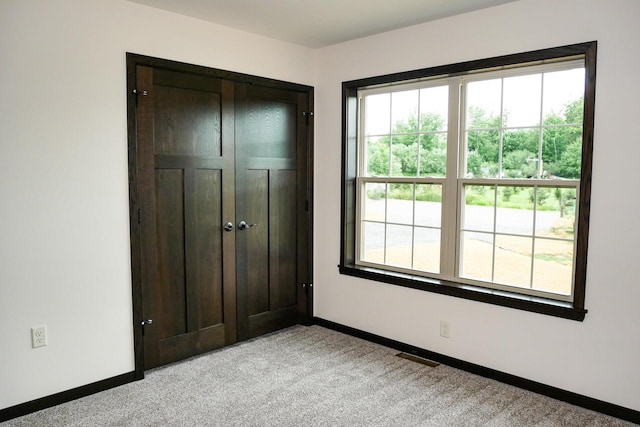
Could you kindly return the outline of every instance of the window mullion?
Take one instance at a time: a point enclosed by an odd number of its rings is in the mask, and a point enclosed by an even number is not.
[[[457,181],[461,165],[460,164],[464,151],[460,148],[462,144],[464,127],[462,123],[463,114],[461,110],[462,82],[459,77],[458,79],[452,79],[449,83],[447,151],[446,177],[443,186],[442,215],[440,273],[443,277],[453,279],[456,275],[456,241],[458,234],[457,228],[459,214]]]

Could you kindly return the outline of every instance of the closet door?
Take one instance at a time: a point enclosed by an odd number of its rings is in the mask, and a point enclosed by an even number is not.
[[[234,223],[234,166],[233,83],[215,78],[137,66],[137,93],[138,185],[140,206],[141,274],[143,320],[151,319],[152,323],[144,326],[144,368],[148,369],[236,342],[235,245],[234,229],[224,228],[227,222]]]
[[[307,122],[311,92],[309,87],[131,54],[127,56],[130,91],[129,110],[131,225],[132,268],[135,329],[136,373],[141,378],[146,369],[176,361],[295,324],[310,321],[311,313],[309,278],[311,227],[309,207],[310,195],[309,126]]]
[[[308,158],[307,127],[308,95],[305,93],[245,84],[236,84],[235,134],[236,138],[236,216],[238,220],[236,235],[237,252],[238,332],[239,339],[251,338],[307,320],[307,290],[301,286],[308,276],[308,236],[309,224],[307,176]]]

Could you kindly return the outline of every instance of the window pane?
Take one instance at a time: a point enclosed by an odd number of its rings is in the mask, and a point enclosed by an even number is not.
[[[445,177],[446,175],[447,149],[447,133],[431,133],[420,135],[420,176]]]
[[[502,171],[501,178],[538,178],[538,165],[539,129],[519,129],[504,132],[503,141],[503,148]]]
[[[390,133],[390,124],[391,120],[390,113],[390,94],[384,94],[370,95],[365,97],[365,135],[382,135]]]
[[[389,137],[370,137],[366,139],[367,153],[366,164],[367,176],[389,176],[389,161],[390,141]]]
[[[574,126],[567,127],[555,127],[543,129],[543,143],[542,150],[544,169],[544,176],[551,178],[558,177],[572,179],[579,179],[581,171],[582,135],[582,127]]]
[[[562,241],[537,238],[535,242],[535,252],[533,282],[533,289],[557,293],[567,295],[571,294],[573,267],[573,254],[574,246],[573,241]]]
[[[414,230],[414,241],[413,264],[413,268],[417,270],[439,274],[440,270],[440,230],[434,229],[416,227]]]
[[[418,134],[410,134],[412,135],[394,136],[392,138],[392,151],[391,176],[401,177],[406,176],[414,177],[417,175],[418,155]]]
[[[501,93],[502,79],[495,79],[493,80],[488,80],[468,83],[466,89],[466,103],[467,101],[466,115],[467,129],[488,128],[499,128],[501,125]]]
[[[490,282],[492,278],[493,262],[493,235],[485,233],[461,232],[460,268],[460,276],[464,278],[472,279]]]
[[[498,208],[496,211],[496,231],[499,232],[513,234],[521,234],[531,236],[533,233],[534,205],[533,207],[534,187],[526,188],[511,186],[498,186]]]
[[[495,263],[494,282],[509,285],[529,288],[531,280],[531,267],[532,261],[531,257],[532,251],[532,238],[496,235]]]
[[[544,91],[543,95],[544,113],[545,121],[550,116],[555,116],[560,117],[566,123],[581,124],[583,119],[583,108],[582,101],[584,93],[585,83],[585,77],[584,68],[545,73],[544,76]]]
[[[495,186],[488,186],[466,185],[464,189],[465,204],[462,214],[462,227],[465,230],[482,231],[494,232],[494,222],[495,190]]]
[[[498,176],[500,145],[500,132],[497,130],[489,130],[487,131],[473,131],[467,132],[466,161],[466,177],[485,178],[494,178]]]
[[[405,224],[413,224],[413,184],[389,184],[389,192],[387,202],[387,222]]]
[[[392,124],[392,133],[417,133],[418,129],[417,116],[418,112],[419,90],[414,90],[399,92],[395,92],[391,94],[392,104],[391,108]]]
[[[386,201],[386,184],[382,183],[365,183],[365,195],[362,210],[362,219],[369,221],[375,221],[384,222],[386,217],[385,213]]]
[[[506,78],[504,80],[503,121],[503,126],[508,127],[533,126],[540,124],[541,104],[541,94],[542,74],[529,75]]]
[[[576,197],[576,188],[543,188],[547,191],[548,197],[544,203],[545,210],[539,210],[536,215],[536,235],[573,240],[575,231]]]
[[[420,112],[421,116],[420,125],[420,132],[442,131],[447,129],[448,111],[448,97],[449,95],[448,86],[441,86],[437,87],[426,88],[420,90]]]
[[[362,244],[361,253],[361,259],[365,261],[383,264],[384,262],[384,247],[385,225],[380,223],[362,222],[362,236],[361,240]]]
[[[411,268],[412,258],[412,235],[413,227],[409,226],[393,225],[387,225],[386,244],[386,257],[385,264],[390,265],[407,268]]]
[[[415,189],[416,192],[415,197],[415,218],[414,222],[416,225],[434,227],[441,227],[442,201],[442,186],[435,184],[416,184]]]

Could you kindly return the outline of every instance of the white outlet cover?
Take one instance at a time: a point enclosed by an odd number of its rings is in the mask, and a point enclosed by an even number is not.
[[[42,347],[47,345],[47,334],[46,325],[41,325],[43,326],[39,326],[31,328],[32,344],[32,348],[37,348]]]

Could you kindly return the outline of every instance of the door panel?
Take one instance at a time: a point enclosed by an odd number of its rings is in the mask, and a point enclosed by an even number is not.
[[[187,332],[186,321],[187,308],[186,303],[186,294],[184,280],[185,275],[184,228],[183,205],[184,207],[183,192],[184,182],[182,170],[163,169],[155,170],[156,232],[157,265],[156,286],[159,314],[155,316],[156,320],[159,338],[163,339]]]
[[[224,232],[222,226],[226,220],[233,221],[233,215],[234,167],[233,131],[223,131],[223,123],[232,124],[228,116],[233,114],[233,88],[218,79],[144,67],[137,67],[137,86],[148,88],[146,96],[139,97],[137,112],[139,120],[138,142],[140,159],[139,164],[140,200],[142,212],[141,232],[143,317],[153,319],[153,324],[145,327],[144,350],[146,369],[227,345],[236,341],[235,290],[235,275],[233,234]]]
[[[299,245],[299,231],[303,225],[297,214],[306,199],[305,175],[298,172],[304,168],[306,156],[306,125],[302,113],[308,104],[308,97],[300,93],[252,85],[236,85],[236,181],[238,188],[236,199],[238,218],[258,225],[237,233],[238,299],[238,335],[240,339],[246,339],[298,323],[301,315],[297,305],[299,298],[306,298],[301,286],[302,265],[307,262]]]
[[[154,136],[155,154],[175,154],[220,156],[221,152],[220,141],[220,111],[221,107],[220,94],[195,90],[162,86],[156,81],[154,85],[154,117]]]
[[[220,226],[223,222],[220,202],[222,194],[220,171],[204,170],[197,169],[195,173],[195,181],[194,200],[196,212],[192,240],[194,244],[193,250],[201,256],[191,256],[188,252],[187,257],[192,263],[194,259],[204,259],[208,262],[194,262],[194,287],[189,296],[194,300],[197,307],[197,317],[193,328],[197,329],[222,324],[224,309],[223,305],[222,246],[222,236],[220,232]]]
[[[295,306],[297,302],[297,287],[291,286],[290,283],[296,283],[297,277],[297,248],[296,243],[297,231],[295,226],[296,222],[296,171],[288,170],[275,170],[270,173],[269,188],[270,199],[269,203],[270,217],[274,219],[270,223],[269,235],[270,249],[269,259],[272,260],[270,274],[270,293],[271,309],[278,309]]]
[[[268,171],[262,170],[247,170],[246,195],[248,202],[245,210],[247,219],[253,224],[258,224],[247,230],[238,232],[238,238],[244,238],[246,245],[246,264],[248,268],[246,274],[248,294],[248,312],[249,316],[264,312],[269,310],[269,281],[265,280],[269,275],[269,259],[268,255],[269,245],[269,221],[268,210],[269,204]]]

